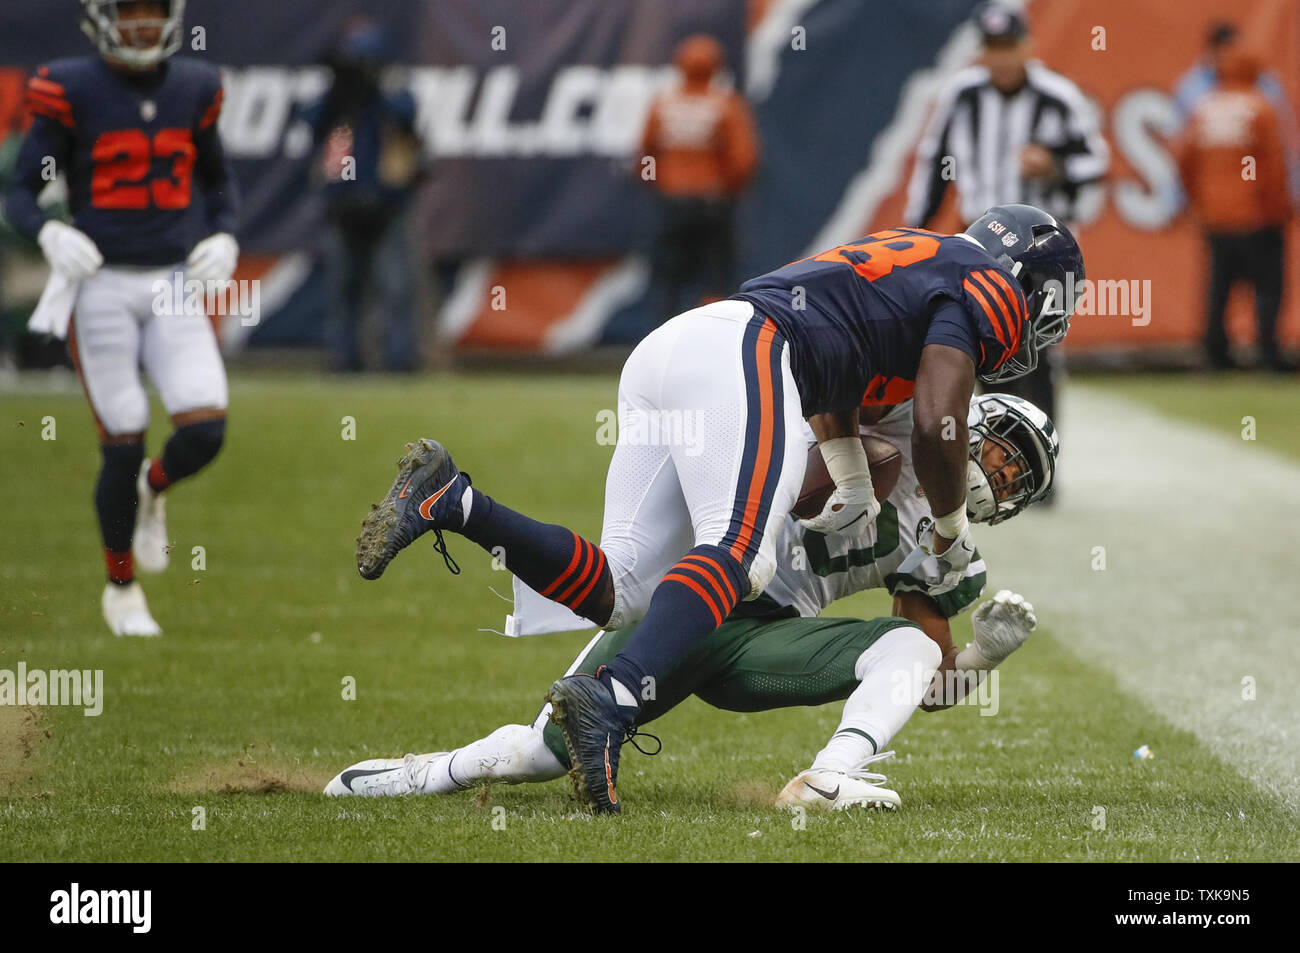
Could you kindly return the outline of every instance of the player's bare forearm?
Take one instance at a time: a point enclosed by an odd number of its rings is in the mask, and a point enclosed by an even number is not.
[[[967,354],[957,348],[932,343],[923,349],[914,390],[914,425],[912,441],[915,472],[929,502],[931,510],[936,516],[952,512],[965,504],[965,479],[968,448],[967,413],[975,382],[975,364]]]
[[[954,648],[949,621],[942,613],[933,599],[923,593],[910,591],[903,591],[894,596],[893,614],[898,617],[905,618],[917,625],[939,648],[945,655]]]
[[[943,658],[933,678],[920,709],[927,712],[941,711],[952,707],[962,700],[982,682],[985,674],[982,670],[965,671],[958,677],[953,676],[957,669],[956,661],[960,651],[954,646]]]
[[[859,435],[859,411],[856,407],[849,411],[823,413],[814,415],[808,418],[809,424],[819,443],[836,438]]]

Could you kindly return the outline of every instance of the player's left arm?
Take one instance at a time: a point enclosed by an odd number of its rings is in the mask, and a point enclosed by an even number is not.
[[[925,711],[936,711],[951,707],[965,695],[965,686],[959,686],[960,693],[945,694],[942,686],[956,681],[944,678],[944,673],[953,671],[958,651],[953,642],[950,623],[935,601],[923,593],[914,591],[902,591],[895,594],[892,611],[895,616],[908,619],[924,632],[939,648],[942,654],[942,660],[919,708]]]
[[[893,615],[910,619],[940,647],[942,660],[919,708],[928,712],[951,708],[980,685],[986,676],[1027,640],[1037,624],[1032,604],[1010,590],[1000,590],[993,599],[982,604],[972,615],[974,641],[959,651],[953,643],[949,619],[935,600],[920,592],[905,591],[895,594]],[[958,677],[949,677],[949,673],[956,673]]]
[[[206,104],[194,132],[196,184],[205,201],[208,223],[213,233],[196,244],[187,261],[189,275],[202,279],[225,280],[233,274],[238,259],[239,249],[234,235],[238,219],[239,199],[236,181],[218,132],[218,123],[224,99],[224,89],[218,76],[210,97],[205,97]]]

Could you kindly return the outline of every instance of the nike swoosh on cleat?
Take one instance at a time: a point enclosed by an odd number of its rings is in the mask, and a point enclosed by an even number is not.
[[[413,477],[408,480],[406,484],[400,492],[397,499],[403,499],[407,496]]]
[[[419,510],[420,515],[427,520],[433,521],[433,517],[430,512],[431,508],[452,485],[456,481],[455,475],[449,482],[428,498],[420,505]]]
[[[805,780],[804,784],[808,788],[829,801],[834,801],[838,796],[840,792],[840,787],[838,784],[833,792],[829,793],[816,787]]]
[[[388,772],[395,770],[394,768],[383,768],[379,769],[364,769],[358,770],[350,769],[344,772],[340,776],[340,781],[348,791],[352,791],[352,781],[357,778]]]
[[[610,744],[610,738],[607,733],[604,756],[605,760],[605,770],[607,790],[607,795],[611,804],[617,804],[618,800],[613,783],[609,752]]]

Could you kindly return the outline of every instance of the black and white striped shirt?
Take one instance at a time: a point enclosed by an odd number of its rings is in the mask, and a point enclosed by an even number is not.
[[[908,225],[923,226],[936,214],[950,181],[957,184],[961,218],[968,224],[993,205],[1019,203],[1035,205],[1069,222],[1080,186],[1103,177],[1109,165],[1109,147],[1098,131],[1094,110],[1073,82],[1034,60],[1026,64],[1027,81],[1019,91],[1005,96],[990,83],[988,70],[979,65],[959,72],[944,90],[934,116],[922,140],[910,185],[904,219]],[[1057,158],[1058,176],[1043,180],[1023,180],[1020,170],[1020,150],[1027,144],[1042,145]]]

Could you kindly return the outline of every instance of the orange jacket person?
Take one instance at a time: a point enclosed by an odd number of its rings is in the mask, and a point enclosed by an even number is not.
[[[1231,49],[1219,63],[1220,85],[1198,102],[1176,152],[1178,164],[1191,208],[1205,230],[1211,261],[1207,307],[1206,352],[1211,366],[1217,369],[1233,367],[1223,318],[1231,287],[1240,280],[1253,284],[1261,362],[1271,370],[1286,371],[1295,369],[1280,354],[1275,334],[1283,287],[1284,228],[1292,213],[1286,180],[1286,167],[1278,116],[1269,100],[1255,88],[1259,67],[1246,53]]]
[[[726,295],[734,284],[734,244],[732,223],[734,200],[754,175],[759,148],[750,111],[742,96],[714,81],[724,62],[720,44],[710,36],[699,34],[686,38],[676,50],[675,63],[682,77],[681,84],[659,96],[650,109],[642,140],[642,155],[654,158],[652,183],[661,196],[662,224],[655,255],[656,286],[660,295],[660,317],[666,317],[691,306]]]

